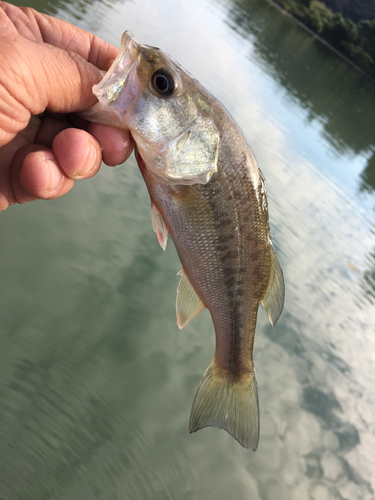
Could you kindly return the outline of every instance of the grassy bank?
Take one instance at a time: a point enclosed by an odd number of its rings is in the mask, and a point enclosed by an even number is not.
[[[357,22],[345,17],[338,13],[334,13],[322,3],[316,0],[274,0],[286,10],[300,21],[355,64],[371,76],[375,78],[375,20],[362,20]]]

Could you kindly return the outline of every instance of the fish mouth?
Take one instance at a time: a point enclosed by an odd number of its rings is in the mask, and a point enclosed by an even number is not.
[[[92,107],[81,114],[85,119],[92,121],[115,126],[122,128],[127,128],[126,112],[134,99],[141,91],[141,87],[137,77],[137,68],[139,64],[139,53],[140,45],[127,30],[122,36],[121,45],[119,52],[108,71],[100,82],[93,86],[93,93],[97,97],[99,102]]]
[[[139,64],[138,58],[140,45],[128,31],[125,31],[122,37],[120,51],[103,79],[97,84],[93,86],[93,92],[102,103],[106,99],[108,104],[115,103],[122,92],[129,84],[129,77]]]

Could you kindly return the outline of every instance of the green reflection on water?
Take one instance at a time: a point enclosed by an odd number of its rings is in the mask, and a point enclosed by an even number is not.
[[[322,123],[325,137],[339,152],[345,152],[349,149],[356,154],[372,152],[375,146],[375,87],[373,81],[357,71],[348,71],[345,63],[324,45],[312,37],[302,35],[299,29],[290,30],[290,23],[286,22],[283,14],[276,15],[274,7],[264,0],[234,0],[229,15],[231,26],[245,37],[254,37],[255,52],[265,70],[270,73],[287,91],[290,96],[297,101],[301,107],[308,110],[310,120],[317,119]],[[368,178],[374,187],[374,163],[371,156],[366,169]]]
[[[13,0],[9,2],[17,6],[24,7],[31,7],[42,13],[51,15],[55,15],[63,11],[68,11],[76,21],[84,21],[86,17],[92,9],[95,4],[103,4],[109,7],[121,2],[121,0],[96,0],[92,1],[88,0],[21,0],[17,2]]]

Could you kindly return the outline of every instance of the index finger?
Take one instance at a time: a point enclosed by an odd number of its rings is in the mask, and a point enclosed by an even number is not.
[[[118,48],[102,40],[98,37],[65,21],[40,13],[33,9],[28,7],[19,7],[0,1],[0,18],[1,23],[7,30],[11,29],[25,38],[37,42],[43,42],[64,50],[74,52],[90,63],[102,70],[108,70],[111,63],[118,53]]]

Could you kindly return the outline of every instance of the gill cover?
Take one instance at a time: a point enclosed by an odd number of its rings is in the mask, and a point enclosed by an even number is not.
[[[213,173],[217,171],[217,167],[219,143],[219,135],[213,122],[210,118],[204,117],[198,115],[195,120],[188,125],[182,132],[172,139],[164,143],[148,144],[143,140],[137,140],[136,134],[135,137],[138,149],[145,163],[147,168],[163,181],[169,184],[183,184],[187,185],[196,184],[206,184],[210,179]]]

